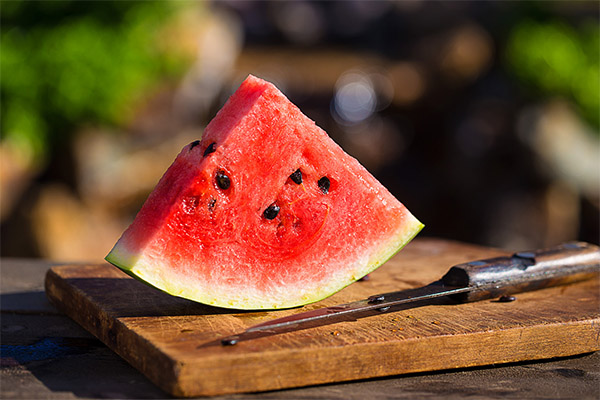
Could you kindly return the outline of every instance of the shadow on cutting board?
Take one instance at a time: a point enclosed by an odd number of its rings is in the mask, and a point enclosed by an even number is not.
[[[69,284],[81,290],[94,299],[97,304],[102,304],[105,310],[115,317],[144,317],[177,316],[193,316],[240,313],[246,313],[250,311],[226,309],[203,304],[168,294],[156,288],[147,285],[134,279],[128,279],[101,277],[93,278],[80,278],[66,279]]]

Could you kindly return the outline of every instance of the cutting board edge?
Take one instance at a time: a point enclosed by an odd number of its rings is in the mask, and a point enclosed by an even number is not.
[[[92,333],[164,391],[176,396],[186,397],[261,391],[297,387],[423,372],[509,363],[524,360],[517,357],[502,359],[488,355],[491,361],[463,362],[456,366],[441,361],[443,357],[437,356],[440,367],[417,367],[400,369],[397,365],[379,370],[366,362],[352,366],[354,372],[344,371],[346,375],[320,376],[319,371],[313,372],[306,365],[298,364],[305,369],[300,374],[305,378],[296,384],[289,378],[281,377],[273,383],[267,380],[261,385],[244,386],[244,382],[230,386],[231,368],[223,365],[223,375],[218,388],[198,388],[199,381],[215,380],[213,375],[204,376],[204,370],[212,368],[213,356],[202,357],[203,368],[186,357],[177,356],[165,343],[153,341],[151,336],[145,336],[143,331],[138,332],[125,321],[109,314],[84,287],[74,283],[70,279],[77,281],[80,275],[67,273],[69,266],[55,266],[52,271],[48,271],[46,281],[48,299],[59,309]],[[558,326],[560,340],[547,341],[546,351],[527,358],[528,361],[579,354],[600,350],[598,342],[600,335],[600,318],[594,309],[592,319],[589,312],[578,320],[551,323],[525,328],[547,330],[548,334],[555,333],[552,329]],[[306,358],[312,354],[314,360],[310,362],[319,364],[321,369],[333,371],[345,368],[344,362],[338,361],[333,366],[325,364],[339,355],[333,346],[326,345],[324,352],[322,346],[312,350],[283,348],[280,352],[262,352],[272,355],[276,354],[281,360],[277,365],[271,360],[267,360],[271,370],[278,365],[280,370],[284,370],[290,358]],[[397,349],[401,346],[394,339],[390,341],[356,345],[357,349],[348,352],[343,356],[352,361],[370,349],[373,357],[395,352],[406,358],[410,354]],[[445,337],[449,337],[452,343],[452,335],[438,335],[424,341],[420,348],[439,347]],[[554,344],[585,336],[586,343],[576,343],[567,350],[555,351]],[[425,242],[422,248],[417,248],[408,260],[425,256],[430,253],[429,244]],[[460,258],[467,258],[472,250],[471,245],[459,244]],[[90,313],[90,306],[99,313],[101,321],[90,316],[86,319],[81,311],[87,308]],[[503,329],[505,335],[511,330],[514,338],[521,327]],[[251,381],[255,379],[256,370],[253,365],[249,370]],[[403,339],[406,345],[418,342],[418,337],[414,339]],[[457,334],[454,340],[464,337],[474,332],[466,332]],[[454,243],[446,243],[446,247],[439,247],[455,250]],[[239,360],[249,358],[246,352]],[[511,354],[511,349],[504,348],[505,353]],[[431,252],[434,259],[438,252]],[[133,344],[131,348],[123,343]],[[482,330],[481,334],[490,334]],[[412,348],[413,353],[419,353]],[[333,357],[327,351],[333,352]]]
[[[596,318],[560,323],[529,326],[457,335],[442,335],[425,338],[371,343],[349,347],[335,346],[325,348],[317,347],[290,352],[278,351],[269,352],[268,360],[261,365],[260,360],[266,357],[258,353],[250,361],[247,352],[238,358],[229,357],[222,367],[211,363],[211,371],[221,371],[223,375],[206,376],[201,383],[196,374],[190,372],[202,367],[199,363],[187,362],[182,364],[173,395],[180,397],[209,396],[281,389],[395,376],[408,374],[450,370],[525,362],[578,355],[600,350],[600,315]],[[499,352],[491,347],[488,353],[475,354],[478,349],[467,346],[471,340],[498,342],[498,335],[503,336],[506,346]],[[433,364],[422,355],[431,354],[427,347],[452,349],[462,355],[454,362],[451,351],[439,351],[437,364]],[[574,338],[580,339],[566,350],[562,344]],[[287,376],[273,375],[273,371],[292,371]],[[397,358],[411,361],[400,368]],[[232,365],[243,359],[243,366],[237,363],[235,371],[232,375]],[[225,379],[230,383],[227,387],[217,384]],[[335,365],[326,364],[331,360],[337,360]],[[464,355],[472,352],[471,358]],[[467,358],[470,362],[459,362]],[[216,356],[212,361],[219,362]],[[373,370],[372,365],[380,367]],[[470,338],[466,343],[464,337]]]
[[[122,322],[117,319],[111,319],[103,310],[88,299],[83,292],[76,290],[60,290],[60,288],[67,288],[67,282],[54,271],[62,266],[54,266],[47,271],[44,282],[46,295],[52,305],[72,319],[139,371],[143,373],[148,379],[167,393],[175,393],[179,374],[180,364],[143,337],[137,335]],[[98,315],[104,315],[107,325],[103,324],[86,311],[85,303],[97,310]],[[138,356],[135,351],[123,351],[122,349],[134,350],[135,346],[142,346],[150,351],[146,354]],[[150,365],[160,364],[163,368],[159,371]],[[62,297],[60,293],[66,293],[71,297],[66,299]],[[69,299],[71,307],[66,306]]]

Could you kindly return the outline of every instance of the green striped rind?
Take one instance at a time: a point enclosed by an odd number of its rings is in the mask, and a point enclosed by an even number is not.
[[[172,295],[215,306],[236,309],[278,309],[295,307],[315,302],[328,297],[378,268],[397,253],[417,235],[424,225],[407,211],[406,219],[396,235],[377,248],[371,251],[361,260],[357,260],[354,265],[340,265],[339,274],[332,276],[321,282],[314,282],[311,289],[306,281],[298,282],[297,287],[280,287],[277,294],[260,292],[249,282],[237,286],[225,285],[218,287],[213,283],[203,285],[201,279],[194,284],[189,277],[176,274],[167,267],[162,266],[159,260],[149,260],[145,254],[133,254],[129,252],[122,237],[105,259],[136,279]],[[244,277],[240,277],[240,281],[244,282]]]
[[[299,304],[276,308],[284,308],[307,304],[322,300],[332,295],[360,279],[366,275],[374,271],[390,259],[407,245],[422,229],[425,226],[413,216],[409,214],[410,220],[403,227],[402,232],[383,245],[369,257],[369,261],[353,273],[343,270],[344,276],[338,279],[332,278],[329,284],[327,284],[321,289],[315,292],[313,296],[306,298],[306,302]]]

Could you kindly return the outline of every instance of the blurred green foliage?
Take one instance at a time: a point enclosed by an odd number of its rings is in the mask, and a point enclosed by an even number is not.
[[[0,102],[2,139],[34,159],[43,160],[50,146],[57,142],[64,143],[76,127],[82,123],[121,124],[130,116],[137,101],[160,80],[178,75],[182,72],[186,64],[183,58],[169,52],[157,37],[161,29],[184,2],[150,1],[31,1],[1,2]]]
[[[512,70],[517,76],[543,94],[559,95],[571,99],[579,108],[581,115],[589,121],[597,130],[600,126],[600,28],[597,21],[588,21],[576,29],[560,21],[542,22],[527,20],[518,24],[511,33],[507,46],[507,59]]]

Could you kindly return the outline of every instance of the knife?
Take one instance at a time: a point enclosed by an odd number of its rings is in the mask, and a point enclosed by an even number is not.
[[[241,341],[350,320],[378,313],[432,304],[463,303],[501,297],[500,301],[514,301],[513,294],[576,282],[592,278],[600,272],[600,250],[598,246],[583,242],[570,242],[555,247],[539,250],[517,252],[511,256],[490,258],[455,265],[439,280],[420,288],[373,295],[366,299],[344,304],[299,313],[265,322],[251,327],[241,333],[220,339],[222,345],[234,345]]]

